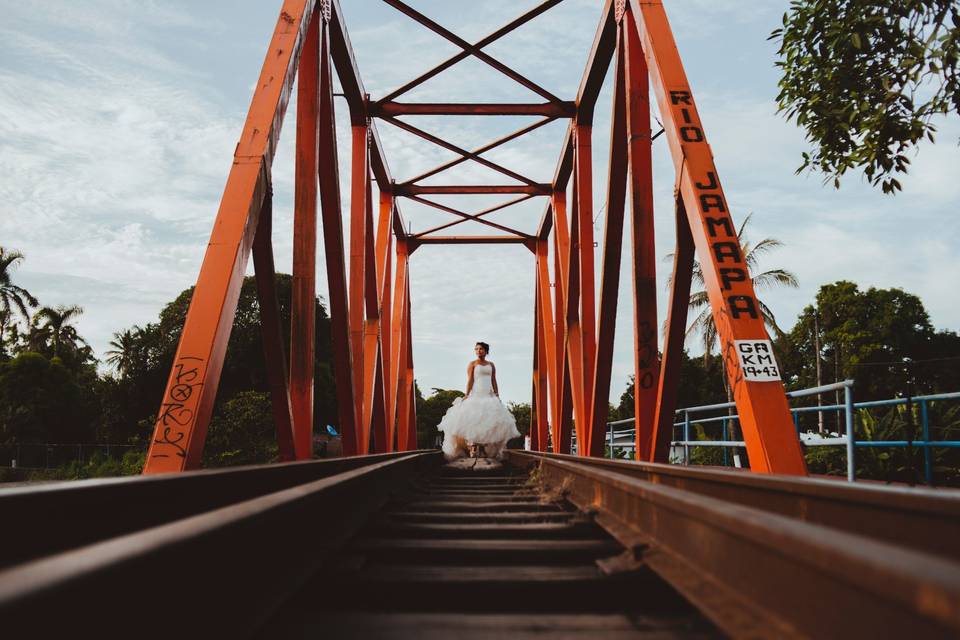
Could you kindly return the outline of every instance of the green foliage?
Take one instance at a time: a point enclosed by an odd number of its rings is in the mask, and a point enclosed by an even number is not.
[[[218,414],[211,420],[204,449],[204,466],[217,467],[247,464],[260,464],[276,461],[278,452],[271,402],[269,393],[253,391],[243,391],[224,404]]]
[[[691,464],[699,465],[724,466],[724,453],[721,447],[691,447],[690,454],[690,460]],[[707,433],[704,425],[697,423],[692,423],[691,428],[693,432],[691,435],[693,440],[702,441],[709,441],[721,439],[720,434],[712,435]],[[723,427],[714,423],[710,423],[710,426],[718,430]]]
[[[722,373],[721,360],[718,355],[692,358],[684,351],[682,358],[680,376],[681,383],[678,392],[678,408],[713,404],[725,401]],[[634,375],[630,375],[626,387],[620,398],[619,404],[610,411],[610,421],[633,418],[635,413],[634,391],[635,387]]]
[[[786,269],[778,268],[761,271],[759,265],[760,260],[763,255],[784,245],[779,239],[768,237],[754,243],[744,234],[753,216],[752,212],[744,219],[737,232],[737,236],[740,243],[744,261],[748,268],[753,286],[757,290],[781,287],[797,288],[799,284],[795,275]],[[687,337],[699,334],[704,355],[711,354],[716,350],[719,338],[706,288],[706,282],[700,262],[695,259],[692,274],[692,283],[697,289],[690,294],[689,310],[694,316],[687,331]],[[782,332],[771,309],[758,298],[759,310],[766,326],[779,336]],[[673,254],[666,256],[672,260]]]
[[[512,403],[508,403],[508,408],[515,420],[517,428],[524,437],[529,434],[532,422],[531,407],[529,403]]]
[[[17,334],[16,315],[20,316],[24,321],[29,321],[30,317],[29,308],[39,305],[38,300],[25,289],[15,284],[12,278],[12,272],[25,258],[21,252],[7,249],[0,245],[0,361],[8,356],[7,344],[8,336],[8,330],[12,330],[15,337]],[[14,338],[11,343],[16,342]]]
[[[783,71],[778,98],[780,111],[805,129],[813,152],[805,153],[798,172],[809,169],[822,173],[838,187],[845,171],[860,167],[872,185],[880,185],[884,193],[894,193],[902,188],[894,175],[908,172],[909,160],[905,155],[925,137],[934,140],[934,115],[960,112],[960,5],[954,0],[794,0],[783,18],[783,25],[770,35],[780,43],[778,67]]]
[[[48,359],[41,354],[26,352],[17,355],[9,361],[0,363],[0,444],[51,442],[86,442],[93,438],[92,421],[96,414],[96,400],[91,391],[79,382],[77,376],[67,368],[59,358]]]
[[[521,436],[510,440],[507,444],[507,448],[523,448],[524,444],[525,436],[529,435],[532,424],[532,409],[530,403],[512,403],[508,403],[508,408],[515,420],[517,428]]]
[[[75,461],[58,468],[32,471],[29,476],[29,480],[72,480],[105,477],[111,477],[136,475],[142,472],[146,451],[128,451],[119,459],[97,452],[84,461]]]
[[[452,405],[455,399],[465,396],[461,390],[449,390],[437,388],[432,389],[433,393],[427,398],[423,397],[418,387],[416,387],[417,411],[417,439],[419,448],[435,448],[438,437],[437,427],[446,412]]]
[[[894,397],[901,393],[921,394],[960,390],[960,367],[947,358],[960,357],[960,336],[951,332],[935,332],[920,298],[896,288],[860,290],[853,282],[840,281],[820,287],[815,304],[805,308],[792,330],[778,341],[778,354],[790,388],[806,388],[816,386],[816,327],[819,325],[823,384],[848,377],[856,380],[855,399],[859,401]],[[922,366],[907,368],[903,363],[904,358],[920,361]]]
[[[91,443],[132,444],[146,448],[194,289],[187,289],[161,311],[157,322],[116,332],[106,359],[117,375],[98,375],[91,351],[72,323],[82,311],[78,306],[44,307],[30,318],[26,309],[39,303],[25,291],[11,284],[10,271],[22,258],[21,254],[0,249],[0,446],[22,443]],[[255,279],[244,278],[205,450],[206,463],[212,466],[265,462],[277,457],[260,334],[260,318]],[[315,427],[337,423],[329,319],[319,298],[316,303]],[[121,462],[95,458],[50,472],[50,477],[72,478],[127,473]],[[278,273],[276,284],[282,327],[289,332],[291,297],[291,276]],[[15,322],[14,311],[30,321],[28,325]]]

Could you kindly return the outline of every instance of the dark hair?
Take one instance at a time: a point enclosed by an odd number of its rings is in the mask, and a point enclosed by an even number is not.
[[[484,348],[484,349],[489,355],[490,351],[490,347],[488,343],[480,341],[478,341],[475,346],[478,345]]]

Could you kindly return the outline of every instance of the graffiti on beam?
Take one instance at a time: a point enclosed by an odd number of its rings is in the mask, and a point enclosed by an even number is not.
[[[723,352],[723,364],[726,369],[728,377],[731,381],[730,388],[733,392],[735,396],[738,395],[740,385],[745,379],[743,370],[741,366],[741,362],[737,355],[736,347],[733,340],[728,340],[724,343]]]
[[[711,167],[702,175],[694,177],[694,186],[702,221],[708,234],[712,260],[716,268],[727,309],[733,321],[741,318],[760,319],[759,306],[753,293],[749,273],[729,210],[716,173]],[[674,111],[680,140],[686,144],[707,144],[691,94],[686,90],[670,90],[670,104]]]
[[[155,440],[151,458],[167,458],[172,454],[182,458],[186,457],[185,439],[195,419],[194,397],[197,391],[202,385],[202,371],[204,360],[198,357],[182,356],[174,365],[172,378],[169,383],[167,392],[160,410],[155,431],[158,436]]]

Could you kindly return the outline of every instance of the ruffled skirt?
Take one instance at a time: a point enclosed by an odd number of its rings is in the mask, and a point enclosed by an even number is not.
[[[442,449],[448,460],[467,455],[469,446],[475,444],[483,444],[488,457],[499,457],[508,440],[520,436],[513,416],[496,395],[473,394],[465,398],[456,399],[439,424],[437,429],[445,434]]]

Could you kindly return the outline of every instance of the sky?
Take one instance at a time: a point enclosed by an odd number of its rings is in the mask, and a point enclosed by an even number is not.
[[[155,321],[162,307],[195,282],[240,131],[281,4],[279,0],[40,0],[30,3],[0,0],[0,227],[0,245],[22,251],[27,259],[14,278],[47,305],[80,304],[85,311],[77,326],[102,359],[114,332]],[[778,25],[787,0],[665,0],[665,4],[731,210],[737,223],[752,213],[749,238],[777,237],[785,246],[767,256],[761,267],[790,269],[799,277],[800,289],[757,292],[787,329],[821,286],[844,278],[865,287],[900,287],[921,297],[937,329],[960,330],[960,233],[953,213],[960,201],[960,121],[940,121],[938,143],[923,143],[897,197],[886,196],[851,174],[837,191],[816,175],[794,175],[806,145],[802,131],[776,114],[776,45],[766,38]],[[421,388],[462,388],[475,341],[490,342],[504,401],[529,402],[533,327],[533,257],[521,246],[423,247],[411,257],[412,323],[416,377]],[[600,15],[600,0],[567,0],[484,51],[565,99],[574,98]],[[377,0],[350,0],[341,2],[364,85],[374,100],[458,51],[454,46]],[[402,98],[407,101],[541,101],[538,97],[476,59],[467,59]],[[537,3],[493,0],[482,3],[429,0],[409,4],[467,40],[475,41]],[[545,183],[552,178],[566,123],[556,123],[489,153],[488,158]],[[293,116],[291,107],[274,168],[274,250],[278,270],[289,271],[292,258]],[[470,149],[530,123],[529,118],[420,117],[409,122]],[[394,178],[407,179],[455,156],[380,121],[378,127]],[[656,252],[665,257],[673,248],[673,175],[664,138],[654,148]],[[632,322],[625,250],[610,399],[617,401],[631,372]],[[595,235],[602,238],[611,81],[609,73],[594,123]],[[490,220],[533,232],[545,205],[538,200],[491,215]],[[454,218],[409,201],[399,201],[405,223],[414,233]],[[506,182],[483,166],[467,163],[427,182]],[[348,135],[343,102],[337,103],[344,213],[348,212]],[[493,196],[435,197],[446,204],[475,212],[501,200]],[[660,318],[664,317],[670,263],[660,262]],[[318,293],[326,298],[326,275],[320,242]],[[486,234],[490,229],[468,222],[450,231]]]

